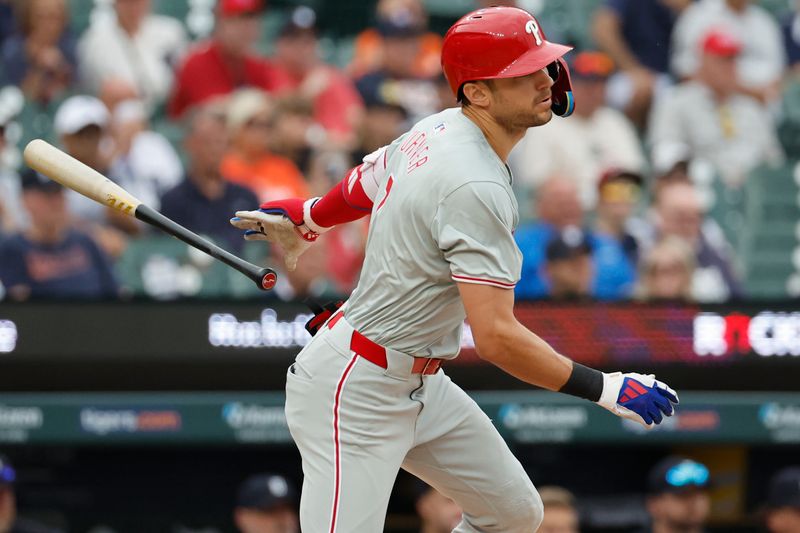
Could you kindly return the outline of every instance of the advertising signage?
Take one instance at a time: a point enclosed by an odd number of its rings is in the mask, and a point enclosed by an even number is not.
[[[235,388],[237,371],[243,376],[258,368],[263,373],[265,389],[282,387],[284,369],[310,339],[303,326],[311,316],[306,307],[297,303],[204,302],[55,303],[0,304],[0,371],[30,373],[30,369],[45,362],[53,369],[63,368],[67,374],[78,370],[82,361],[99,373],[115,371],[125,375],[126,364],[163,370],[164,388],[179,386],[170,376],[182,375],[188,389],[196,388],[190,378],[206,372],[224,381],[227,374]],[[781,379],[800,369],[800,312],[793,304],[718,306],[526,303],[517,305],[516,316],[524,324],[553,345],[556,350],[580,362],[603,369],[650,370],[658,372],[660,377],[683,368],[698,372],[686,376],[697,381],[691,388],[716,388],[710,383],[703,387],[704,369],[713,369],[721,387],[729,377],[737,381],[728,385],[746,389],[769,390],[772,384],[760,378]],[[476,354],[469,324],[464,327],[461,356],[445,365],[448,373],[468,375],[487,366]],[[27,390],[36,381],[26,374],[17,390]],[[106,362],[109,368],[96,367],[97,362]],[[793,388],[788,382],[778,388]],[[136,381],[135,373],[126,376]],[[154,382],[148,389],[158,388]]]

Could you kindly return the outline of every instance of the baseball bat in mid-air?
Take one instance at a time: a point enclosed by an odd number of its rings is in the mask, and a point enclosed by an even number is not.
[[[234,268],[252,280],[263,290],[273,289],[278,277],[272,269],[259,267],[232,254],[180,225],[144,204],[127,191],[101,174],[67,154],[40,139],[35,139],[28,144],[24,151],[24,159],[28,166],[55,181],[97,202],[106,205],[158,228]]]

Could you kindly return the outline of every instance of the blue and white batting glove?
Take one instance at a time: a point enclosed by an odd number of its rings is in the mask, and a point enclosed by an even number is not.
[[[676,392],[664,383],[655,379],[654,375],[646,375],[635,373],[617,373],[604,373],[603,391],[598,404],[618,416],[636,421],[649,428],[661,422],[664,416],[672,416],[675,407],[679,402]]]

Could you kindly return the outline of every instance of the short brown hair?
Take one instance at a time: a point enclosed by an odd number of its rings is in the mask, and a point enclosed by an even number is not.
[[[551,507],[573,509],[575,508],[575,498],[573,494],[565,488],[557,486],[545,486],[538,489],[539,494],[545,508]]]

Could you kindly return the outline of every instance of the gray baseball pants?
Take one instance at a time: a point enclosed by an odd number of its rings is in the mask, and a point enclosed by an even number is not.
[[[349,350],[353,328],[342,318],[330,329],[325,325],[301,352],[287,373],[286,414],[290,431],[301,454],[304,477],[300,508],[300,520],[303,533],[382,533],[391,491],[400,468],[407,470],[455,501],[463,510],[463,518],[455,533],[479,532],[532,533],[537,530],[543,515],[541,499],[526,473],[488,418],[473,400],[442,371],[426,376],[411,373],[412,356],[387,349],[387,369],[382,368]]]

